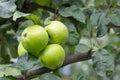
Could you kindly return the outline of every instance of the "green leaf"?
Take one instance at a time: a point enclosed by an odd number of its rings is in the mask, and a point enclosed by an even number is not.
[[[17,6],[20,10],[21,9],[25,1],[26,0],[16,0]]]
[[[99,25],[98,28],[97,37],[102,37],[107,33],[108,29],[108,27],[104,25]]]
[[[107,45],[107,46],[104,47],[104,49],[106,49],[115,59],[117,57],[118,53],[117,49],[116,49],[112,46]]]
[[[74,10],[72,14],[73,18],[74,18],[79,21],[83,23],[85,23],[86,18],[84,14],[80,9],[75,9],[77,10]]]
[[[18,18],[23,17],[30,15],[30,14],[19,12],[20,11],[15,11],[13,15],[13,19],[15,22]]]
[[[85,74],[83,74],[79,72],[78,73],[74,73],[71,78],[71,80],[87,80],[84,75]]]
[[[12,75],[13,76],[21,75],[21,72],[17,69],[12,67],[11,68],[12,64],[3,64],[5,65],[0,65],[0,77]]]
[[[12,57],[10,58],[15,58],[19,55],[17,53],[17,49],[18,43],[17,38],[16,38],[14,33],[10,33],[5,35],[7,42],[7,44],[10,56]]]
[[[32,20],[34,23],[35,24],[41,25],[40,24],[40,18],[36,15],[31,14],[31,15],[26,16],[26,19]]]
[[[107,77],[111,76],[113,72],[115,67],[114,62],[115,58],[114,57],[111,53],[108,53],[110,52],[104,49],[103,49],[101,50],[100,50],[94,53],[92,56],[93,64],[94,62],[93,66],[98,75],[103,77],[107,76]]]
[[[59,11],[60,15],[62,15],[64,17],[68,17],[72,16],[71,13],[70,7],[62,7]]]
[[[90,49],[87,45],[80,43],[76,46],[75,47],[75,53],[82,53],[86,52]]]
[[[101,13],[99,12],[93,12],[91,16],[90,15],[90,20],[93,27],[96,27],[98,23]]]
[[[40,24],[40,18],[36,15],[28,13],[25,13],[17,11],[13,14],[13,19],[15,22],[18,18],[25,17],[27,19],[31,20],[36,24]]]
[[[6,74],[3,74],[7,76],[10,75],[14,76],[21,75],[21,73],[18,69],[10,67],[7,67],[4,72]]]
[[[12,25],[11,23],[7,23],[0,26],[0,32],[3,32],[11,29]]]
[[[40,60],[37,58],[27,53],[24,55],[19,57],[17,63],[16,62],[13,66],[18,69],[24,72],[25,71],[31,70],[39,67],[40,69]]]
[[[34,80],[61,80],[59,77],[51,73],[48,73],[44,74],[35,79],[31,79]]]
[[[0,17],[4,18],[8,18],[12,16],[13,13],[16,9],[15,0],[11,0],[7,1],[3,0],[5,1],[0,1]]]
[[[19,25],[18,29],[16,33],[16,35],[20,36],[24,29],[29,26],[32,25],[34,25],[33,21],[29,20],[25,20],[27,21],[20,22]]]
[[[109,18],[111,23],[115,25],[120,26],[120,9],[116,9],[112,11],[112,13],[107,17]]]
[[[73,23],[69,22],[65,22],[65,24],[68,28],[69,32],[69,37],[67,42],[66,43],[71,46],[74,46],[78,44],[80,39],[78,38],[80,38],[78,33]]]
[[[97,30],[98,28],[97,37],[102,37],[107,33],[108,29],[107,25],[109,21],[106,17],[106,13],[102,13],[99,20],[98,26]]]
[[[7,42],[5,38],[3,38],[1,42],[0,40],[0,51],[1,55],[0,53],[1,58],[1,62],[0,63],[4,64],[2,63],[6,64],[4,63],[10,63],[10,59],[9,50],[7,44]]]
[[[86,18],[84,14],[80,9],[81,8],[76,7],[78,6],[72,5],[74,6],[66,7],[67,8],[64,7],[59,10],[60,15],[64,17],[70,17],[71,16],[77,20],[83,23],[85,23]]]
[[[61,5],[65,2],[62,0],[53,0],[53,2],[52,0],[53,4],[58,5],[56,6]]]
[[[5,77],[1,77],[0,80],[17,80],[15,77],[11,76],[3,76]]]
[[[117,5],[120,6],[120,0],[117,0]]]
[[[107,5],[106,0],[94,0],[95,4],[98,5],[106,5],[106,3]]]

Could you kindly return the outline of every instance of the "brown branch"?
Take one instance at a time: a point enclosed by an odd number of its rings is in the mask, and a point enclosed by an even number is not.
[[[62,67],[76,62],[83,61],[91,59],[91,56],[94,51],[91,50],[93,49],[89,50],[89,51],[84,53],[80,53],[72,55],[66,57],[64,62],[62,66],[60,68],[62,68]],[[39,68],[39,69],[28,72],[22,75],[17,76],[17,80],[28,80],[33,78],[39,75],[53,71],[53,70],[50,69],[45,67],[41,67],[43,68]],[[58,68],[58,69],[59,69],[59,68]]]
[[[38,9],[39,8],[43,9],[47,11],[49,11],[53,13],[58,13],[58,10],[53,8],[49,6],[40,5],[36,3],[33,3],[25,2],[23,6],[23,8],[19,9],[20,11],[29,13],[33,12],[33,11]]]
[[[110,28],[120,28],[120,26],[115,25],[111,23],[109,23],[108,26]]]

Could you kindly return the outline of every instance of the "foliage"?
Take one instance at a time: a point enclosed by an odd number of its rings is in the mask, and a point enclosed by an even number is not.
[[[63,80],[69,76],[68,80],[69,79],[74,80],[96,80],[99,78],[102,80],[105,78],[113,80],[118,80],[115,76],[119,77],[120,73],[120,57],[118,53],[117,49],[120,48],[120,0],[50,0],[47,4],[41,5],[33,0],[0,0],[0,76],[0,80],[16,80],[15,76],[23,74],[29,71],[37,69],[43,66],[37,58],[31,55],[27,54],[23,56],[19,57],[18,55],[17,48],[18,44],[20,41],[20,36],[23,30],[30,25],[37,24],[42,26],[45,27],[45,25],[49,24],[50,21],[54,20],[58,20],[64,23],[67,27],[69,31],[69,37],[67,41],[63,46],[65,50],[66,54],[66,56],[76,53],[82,53],[87,51],[91,48],[95,51],[92,56],[92,57],[91,61],[88,61],[82,63],[82,64],[86,64],[87,63],[87,66],[92,66],[89,68],[84,67],[83,69],[81,64],[81,63],[76,64],[71,65],[70,71],[69,75],[64,75],[64,72],[59,71],[61,75],[62,76],[58,76],[54,74],[50,73],[45,74],[41,75],[36,78],[32,79],[35,80],[60,80],[60,78],[63,78]],[[77,70],[73,69],[74,70],[79,72],[77,73],[73,73],[75,72],[71,70],[74,65]],[[43,0],[45,4],[46,2],[48,2],[47,0]],[[83,70],[87,69],[87,71]]]

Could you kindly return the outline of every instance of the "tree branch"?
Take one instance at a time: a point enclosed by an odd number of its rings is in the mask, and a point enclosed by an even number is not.
[[[58,69],[63,67],[64,66],[71,64],[76,62],[83,61],[91,59],[91,56],[94,51],[93,52],[91,48],[88,52],[83,53],[79,53],[72,55],[66,57],[64,62],[62,66],[58,68]],[[18,80],[28,80],[33,78],[39,75],[53,71],[53,70],[50,69],[45,67],[43,67],[38,69],[37,69],[26,73],[22,75],[20,75],[16,77],[17,79]]]
[[[23,8],[19,9],[20,11],[30,13],[39,8],[43,9],[47,11],[49,11],[53,13],[58,13],[58,10],[53,8],[49,6],[40,5],[36,3],[33,3],[25,2],[23,6]]]
[[[111,23],[108,24],[109,28],[120,28],[120,26],[115,25]]]

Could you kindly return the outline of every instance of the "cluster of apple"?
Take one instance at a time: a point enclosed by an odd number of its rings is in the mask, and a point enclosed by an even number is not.
[[[22,32],[21,36],[21,40],[18,47],[18,53],[20,56],[26,54],[24,53],[28,52],[34,56],[39,57],[39,58],[44,66],[51,69],[55,69],[59,67],[63,64],[65,57],[65,52],[62,46],[60,45],[64,43],[65,43],[68,38],[68,34],[69,35],[67,27],[61,22],[59,21],[52,21],[46,26],[45,27],[45,28],[39,25],[33,25],[28,27]]]

